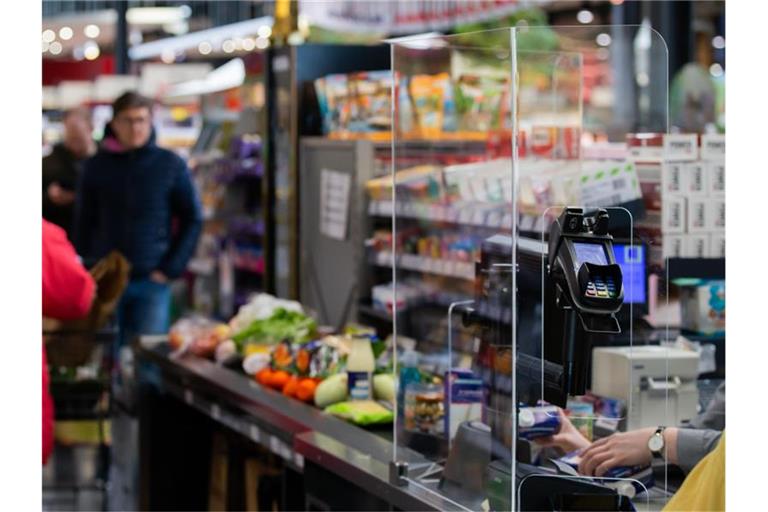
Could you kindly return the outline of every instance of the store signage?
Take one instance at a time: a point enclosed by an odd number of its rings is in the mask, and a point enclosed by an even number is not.
[[[359,33],[400,34],[409,34],[433,30],[445,30],[460,24],[490,20],[509,15],[532,2],[517,0],[404,0],[361,2],[357,0],[336,0],[332,1],[302,0],[300,4],[300,12],[307,17],[311,24],[331,30]]]

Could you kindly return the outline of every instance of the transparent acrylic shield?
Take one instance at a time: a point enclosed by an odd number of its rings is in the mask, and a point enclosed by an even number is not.
[[[380,245],[374,244],[374,256],[385,265],[390,262],[375,247],[391,249],[393,277],[395,340],[393,358],[399,378],[393,464],[400,483],[431,496],[440,509],[480,510],[487,499],[490,464],[509,477],[512,473],[512,453],[514,312],[513,308],[515,219],[513,142],[514,132],[513,51],[509,29],[475,35],[417,38],[392,43],[393,93],[393,171],[388,190],[382,186],[383,200],[388,193],[393,205],[392,233],[379,233]]]
[[[383,268],[392,267],[391,297],[394,329],[393,358],[398,384],[391,481],[434,497],[439,507],[478,510],[551,510],[593,505],[615,510],[660,508],[673,491],[665,462],[590,475],[581,475],[574,456],[562,458],[578,446],[542,447],[540,434],[566,421],[557,412],[533,410],[543,402],[580,411],[576,426],[596,438],[621,430],[674,424],[688,415],[692,384],[689,359],[668,346],[676,336],[665,313],[675,307],[670,297],[660,229],[641,187],[652,166],[625,153],[616,156],[609,143],[659,137],[667,131],[666,47],[657,33],[646,27],[526,27],[450,36],[419,38],[392,42],[393,96],[392,175],[368,190],[372,198],[392,205],[392,230],[377,232],[370,246],[372,261]],[[570,282],[550,273],[550,228],[565,207],[579,207],[590,215],[602,208],[610,218],[611,253],[570,244]],[[594,268],[611,266],[613,292],[623,291],[622,301],[610,313],[623,329],[618,334],[591,310],[565,315],[576,286],[589,287],[590,279],[572,260],[582,258]],[[566,350],[569,330],[583,331],[586,323],[594,342],[580,352]],[[609,372],[637,356],[653,362],[653,372],[622,368],[617,379]],[[595,293],[609,290],[609,279],[591,280]]]
[[[511,501],[515,510],[646,510],[662,506],[669,495],[666,461],[654,462],[647,444],[658,425],[675,425],[688,390],[695,389],[696,374],[690,365],[676,366],[675,351],[665,345],[671,333],[666,317],[651,318],[649,305],[668,304],[663,265],[653,266],[662,244],[652,213],[647,215],[637,167],[660,170],[660,163],[637,162],[627,151],[612,151],[639,133],[652,132],[659,141],[666,130],[666,46],[657,33],[646,27],[529,27],[515,31],[521,103],[518,124],[533,133],[527,153],[519,158],[519,240],[518,317],[516,381],[518,390],[516,479]],[[640,460],[625,460],[626,452],[613,444],[624,432],[651,429],[638,437]],[[560,53],[550,66],[542,66],[542,53],[527,50],[526,42],[548,41],[551,53]],[[569,130],[577,130],[572,152],[566,143]]]

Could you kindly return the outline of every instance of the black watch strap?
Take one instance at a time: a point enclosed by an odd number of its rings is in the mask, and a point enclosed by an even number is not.
[[[651,450],[652,455],[654,459],[664,460],[664,453],[666,446],[664,442],[663,442],[661,450],[655,451],[657,450]],[[666,427],[664,426],[659,426],[654,433],[654,436],[661,436],[663,441],[663,433]]]

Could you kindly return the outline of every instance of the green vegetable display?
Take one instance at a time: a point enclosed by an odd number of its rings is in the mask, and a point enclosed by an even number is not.
[[[314,319],[298,312],[287,310],[283,308],[277,308],[269,318],[256,320],[247,327],[233,336],[232,339],[240,346],[252,342],[263,344],[276,344],[284,340],[288,340],[292,342],[303,343],[311,340],[317,324]]]

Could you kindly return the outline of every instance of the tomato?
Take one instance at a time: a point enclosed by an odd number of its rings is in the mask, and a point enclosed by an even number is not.
[[[265,367],[257,372],[254,376],[255,380],[261,385],[268,386],[270,382],[273,371],[269,367]]]
[[[278,370],[273,372],[270,378],[268,385],[273,388],[281,391],[290,379],[290,374],[287,372],[282,370]]]
[[[305,378],[300,380],[296,393],[296,397],[300,400],[307,402],[313,401],[316,388],[318,384],[316,379],[310,378]]]
[[[283,394],[287,396],[294,397],[298,388],[300,380],[298,376],[292,375],[288,381],[285,385],[282,390]]]

